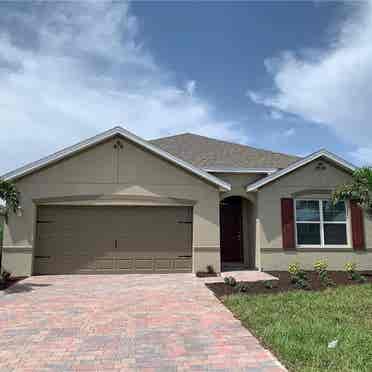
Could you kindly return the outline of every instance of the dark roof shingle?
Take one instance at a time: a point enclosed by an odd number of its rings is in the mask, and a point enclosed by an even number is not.
[[[151,140],[149,142],[174,155],[200,168],[220,168],[224,167],[233,168],[285,168],[292,162],[299,160],[299,157],[269,151],[229,142],[206,137],[189,133],[186,133],[177,135]]]

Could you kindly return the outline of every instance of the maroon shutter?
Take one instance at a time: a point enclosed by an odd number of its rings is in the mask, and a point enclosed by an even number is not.
[[[352,234],[353,248],[356,250],[364,250],[365,248],[364,230],[363,211],[356,201],[350,201],[351,222],[352,230]]]
[[[294,217],[294,204],[293,199],[289,198],[282,198],[281,201],[282,226],[282,231],[283,249],[288,250],[295,250],[295,229],[294,222],[295,224]]]

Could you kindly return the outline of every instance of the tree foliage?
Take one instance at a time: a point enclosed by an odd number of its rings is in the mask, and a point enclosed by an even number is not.
[[[353,174],[353,179],[350,183],[344,184],[338,187],[333,193],[332,198],[334,203],[340,201],[353,200],[359,203],[361,207],[370,213],[372,213],[372,167],[363,167],[356,170]]]
[[[20,202],[19,193],[14,184],[10,182],[6,181],[0,179],[0,199],[4,200],[5,202],[6,213],[10,210],[16,213],[19,207]]]

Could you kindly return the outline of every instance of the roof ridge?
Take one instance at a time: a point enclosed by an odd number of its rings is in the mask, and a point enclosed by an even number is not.
[[[163,137],[158,138],[149,140],[150,142],[154,142],[160,140],[173,138],[182,136],[186,135],[190,135],[203,138],[214,141],[218,142],[242,147],[252,149],[258,151],[262,151],[283,156],[291,157],[301,159],[299,156],[280,152],[277,152],[265,149],[239,143],[230,141],[223,140],[215,138],[197,134],[189,132],[185,132],[179,134]]]

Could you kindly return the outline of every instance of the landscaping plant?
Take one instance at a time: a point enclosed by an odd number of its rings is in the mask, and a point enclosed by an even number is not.
[[[6,181],[0,179],[0,199],[2,199],[5,203],[5,214],[7,214],[9,210],[14,211],[12,212],[16,213],[19,207],[20,202],[19,197],[19,193],[13,183]]]
[[[340,201],[353,200],[359,203],[360,205],[367,213],[372,214],[372,167],[363,167],[354,171],[353,175],[353,179],[350,183],[341,185],[333,192],[332,199],[335,204]]]
[[[325,286],[332,286],[335,284],[329,276],[327,269],[328,269],[328,262],[324,259],[318,259],[314,264],[314,268],[317,273],[318,273],[321,283]]]
[[[247,285],[242,283],[238,283],[236,286],[237,291],[240,292],[247,292],[248,288],[248,286]]]
[[[272,289],[273,287],[273,281],[267,280],[263,282],[264,285],[266,289]]]
[[[297,289],[302,289],[307,290],[311,289],[311,286],[309,280],[305,271],[301,269],[299,263],[296,262],[289,265],[288,270],[291,280],[291,281]]]
[[[349,274],[349,275],[351,279],[352,274],[356,272],[356,270],[357,266],[355,262],[347,262],[344,267],[346,272]]]
[[[366,278],[362,275],[356,271],[357,266],[356,263],[349,262],[345,264],[345,270],[348,274],[350,279],[357,282],[362,283],[366,282]]]
[[[225,277],[224,279],[224,283],[231,286],[231,287],[235,287],[237,283],[236,279],[234,277],[230,276],[229,277]]]

